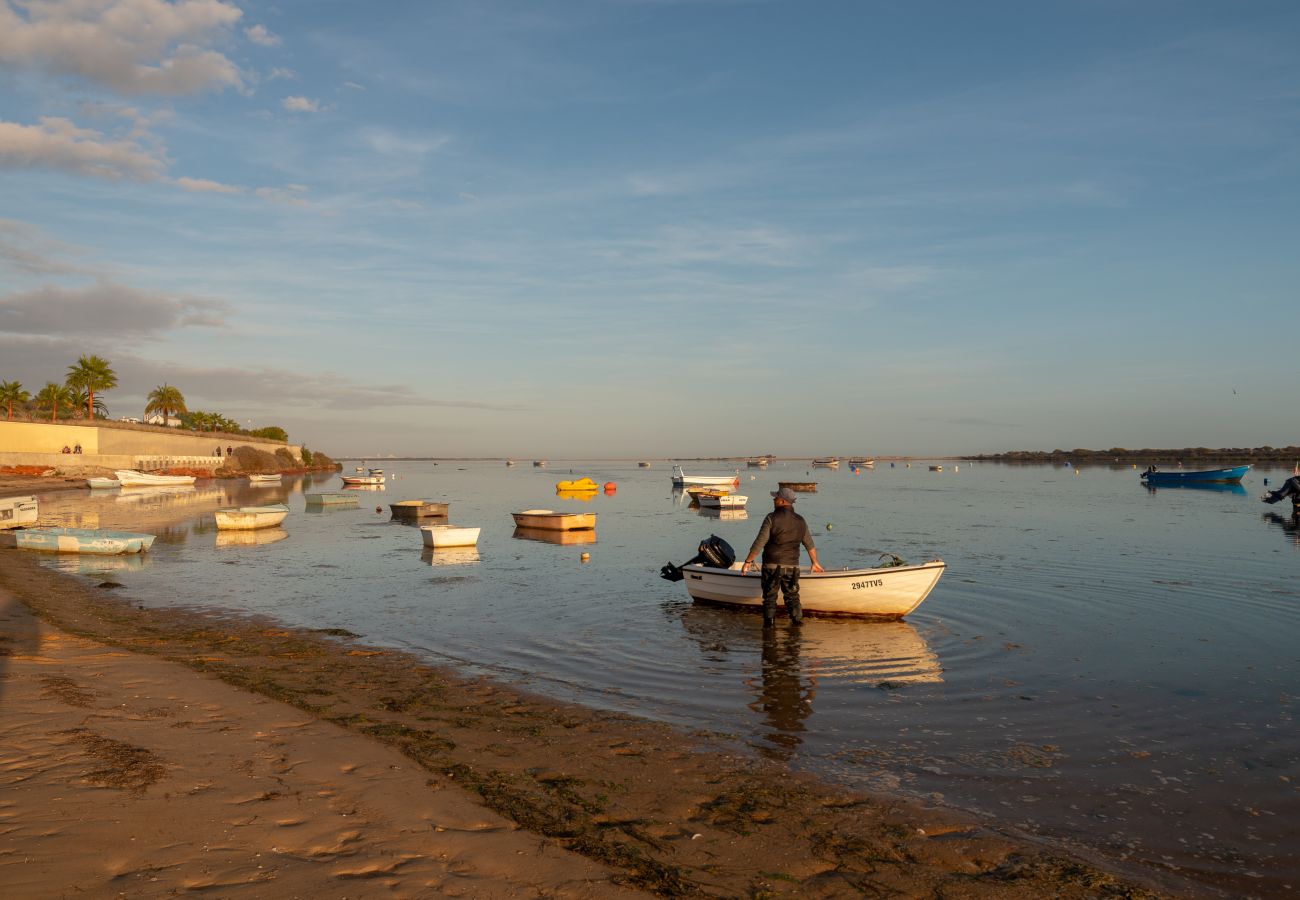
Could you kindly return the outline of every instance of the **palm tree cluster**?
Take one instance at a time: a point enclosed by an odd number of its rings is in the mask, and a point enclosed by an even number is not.
[[[50,421],[58,421],[60,406],[65,412],[65,419],[82,415],[87,418],[107,418],[108,410],[100,394],[117,386],[117,377],[109,362],[96,355],[83,355],[69,368],[63,384],[50,381],[33,396],[17,381],[0,381],[0,404],[4,404],[8,421],[12,421],[15,405],[31,419],[33,410],[39,412],[50,411]]]
[[[182,426],[201,431],[219,431],[229,433],[239,433],[243,431],[237,422],[219,413],[194,410],[181,416]]]

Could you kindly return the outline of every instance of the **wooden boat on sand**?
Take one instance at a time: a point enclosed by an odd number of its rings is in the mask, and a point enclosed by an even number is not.
[[[218,509],[214,512],[217,528],[221,530],[254,530],[274,527],[281,524],[289,512],[286,504],[271,504],[269,505]]]
[[[417,499],[415,500],[405,500],[390,504],[392,518],[406,521],[434,517],[447,517],[449,510],[449,503]]]
[[[19,528],[35,524],[39,515],[39,506],[37,498],[33,496],[20,496],[0,498],[0,529],[8,529]]]
[[[471,547],[476,545],[481,529],[477,527],[456,526],[448,524],[437,524],[420,526],[423,545],[427,547],[436,548]]]
[[[557,531],[591,530],[596,527],[596,513],[566,513],[545,509],[531,509],[513,513],[512,515],[516,525],[523,528]]]
[[[898,619],[913,611],[929,594],[945,570],[945,562],[937,559],[919,565],[829,571],[814,573],[806,566],[800,573],[800,598],[803,611],[808,614]],[[695,562],[682,567],[688,594],[698,602],[762,608],[761,577],[757,570],[741,575],[741,563],[735,562],[730,569],[712,568]]]
[[[155,535],[139,533],[93,529],[51,527],[22,529],[0,532],[0,547],[24,549],[42,552],[113,555],[146,552],[155,540]]]
[[[192,485],[195,481],[195,476],[160,475],[132,470],[119,470],[114,473],[122,487],[149,486]]]

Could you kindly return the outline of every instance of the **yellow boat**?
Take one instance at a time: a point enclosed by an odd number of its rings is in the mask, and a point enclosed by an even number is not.
[[[590,478],[584,478],[571,481],[560,481],[556,483],[556,492],[592,492],[600,489],[600,485]]]

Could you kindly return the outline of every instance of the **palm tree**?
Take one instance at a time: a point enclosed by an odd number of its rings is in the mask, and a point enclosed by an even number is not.
[[[160,412],[164,426],[170,413],[183,413],[187,412],[184,398],[180,391],[175,387],[164,384],[157,387],[149,393],[145,412],[146,416]]]
[[[75,366],[70,366],[65,382],[69,388],[85,390],[88,396],[86,401],[87,417],[93,420],[95,408],[95,392],[108,390],[117,386],[117,378],[108,361],[95,355],[82,355]]]
[[[104,401],[99,397],[93,397],[88,390],[79,390],[73,389],[70,398],[70,405],[77,409],[84,406],[93,413],[92,418],[109,418],[109,411]]]
[[[51,421],[57,421],[58,406],[62,402],[66,406],[70,405],[70,397],[67,388],[54,382],[48,382],[37,394],[35,398],[39,408],[43,409],[47,408],[51,409]]]
[[[17,381],[5,381],[0,383],[0,403],[6,403],[8,410],[8,420],[12,422],[12,408],[14,403],[25,404],[31,399],[29,393],[23,389],[21,383]]]

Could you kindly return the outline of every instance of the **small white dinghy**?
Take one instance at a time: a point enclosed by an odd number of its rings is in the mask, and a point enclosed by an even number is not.
[[[117,489],[121,487],[121,483],[116,478],[96,477],[86,478],[88,488],[95,490]]]
[[[912,612],[926,598],[945,571],[946,564],[937,559],[917,565],[828,571],[813,574],[808,567],[802,567],[799,580],[801,605],[804,613],[891,619],[898,619]],[[760,567],[756,566],[747,574],[741,574],[741,562],[735,562],[730,569],[714,568],[693,562],[681,568],[689,595],[696,601],[739,606],[762,607]]]
[[[133,470],[119,470],[114,473],[122,487],[148,486],[192,485],[196,480],[194,476],[159,475],[150,473],[144,473]]]
[[[250,484],[255,485],[277,485],[281,483],[281,474],[277,473],[273,474],[251,474],[248,476]]]
[[[437,549],[476,546],[481,527],[473,527],[455,526],[447,524],[419,526],[424,546]]]
[[[289,510],[285,504],[270,504],[272,505],[219,509],[214,514],[218,530],[251,530],[276,527],[281,524],[286,517]]]
[[[697,497],[700,508],[723,509],[740,509],[746,506],[748,498],[744,495],[725,493],[711,493],[705,492]]]
[[[680,465],[674,465],[671,479],[674,486],[685,487],[691,486],[733,488],[739,488],[739,474],[725,475],[700,475],[692,476],[686,474]]]

